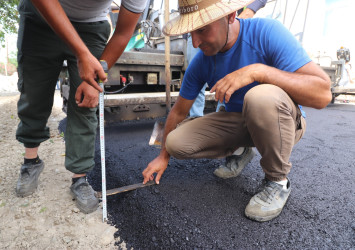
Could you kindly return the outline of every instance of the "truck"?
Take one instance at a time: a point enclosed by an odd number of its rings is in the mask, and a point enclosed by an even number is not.
[[[335,103],[335,98],[340,95],[355,95],[355,85],[349,83],[351,80],[347,70],[346,69],[346,64],[350,62],[350,49],[342,47],[337,50],[337,61],[331,61],[329,66],[321,66],[325,72],[327,72],[331,80],[331,88],[332,98],[331,103]]]
[[[105,114],[106,121],[111,122],[162,117],[166,115],[169,108],[167,103],[168,97],[172,105],[176,101],[184,74],[187,67],[186,52],[187,41],[183,36],[170,37],[170,68],[171,76],[170,97],[166,95],[165,86],[167,82],[165,71],[166,64],[165,55],[165,42],[161,31],[163,20],[161,11],[163,6],[163,0],[159,9],[153,9],[154,0],[149,0],[134,33],[125,51],[108,73],[108,81],[105,85]],[[300,14],[299,1],[292,11],[286,8],[295,3],[288,0],[269,0],[265,6],[266,17],[278,19],[286,26],[287,19],[291,20],[289,27],[290,31],[296,17],[303,19],[302,30],[294,34],[302,44],[307,20],[309,0],[305,0],[306,6]],[[350,60],[350,51],[342,47],[338,52],[338,61],[330,61],[329,65],[320,65],[328,74],[331,80],[332,103],[339,94],[355,94],[355,89],[346,87],[342,82],[346,63]],[[61,91],[63,98],[63,110],[66,111],[66,105],[69,94],[69,79],[64,66],[60,78]],[[214,100],[214,95],[205,91],[206,100],[205,111],[215,110],[216,104]],[[119,13],[119,5],[112,7],[110,14],[113,30]],[[276,11],[276,7],[283,5],[283,13]],[[172,10],[171,16],[177,11]],[[257,14],[264,12],[260,10]]]
[[[111,122],[162,117],[167,114],[167,100],[165,86],[167,82],[165,71],[166,62],[165,55],[165,39],[162,34],[161,30],[162,17],[161,8],[157,10],[153,8],[154,0],[150,0],[147,4],[146,8],[142,15],[134,33],[124,52],[108,72],[108,82],[104,84],[105,98],[104,102],[105,110],[105,122]],[[170,37],[170,70],[171,74],[170,85],[170,102],[172,105],[176,101],[184,73],[187,67],[186,56],[186,38],[182,36]],[[65,64],[59,78],[61,93],[63,100],[63,110],[65,113],[69,94],[69,84],[70,80],[66,68]],[[109,15],[113,30],[115,27],[115,21],[119,12],[119,5],[113,5]],[[206,91],[206,108],[215,108],[214,99],[214,95]]]

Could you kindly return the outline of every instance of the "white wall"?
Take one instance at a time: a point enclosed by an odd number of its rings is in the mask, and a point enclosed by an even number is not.
[[[355,53],[355,32],[352,31],[352,27],[355,23],[355,0],[309,0],[309,4],[303,40],[303,45],[312,58],[320,54],[331,56],[333,60],[336,60],[336,50],[343,46],[349,48],[352,53]],[[302,31],[304,23],[308,0],[299,0],[299,4],[295,18],[290,29],[292,18],[297,6],[298,0],[290,0],[287,2],[286,15],[286,19],[284,16],[286,4],[286,0],[279,0],[275,1],[271,1],[255,15],[262,17],[271,17],[271,15],[274,11],[272,18],[276,18],[286,26],[294,35]],[[273,10],[276,5],[275,11]]]

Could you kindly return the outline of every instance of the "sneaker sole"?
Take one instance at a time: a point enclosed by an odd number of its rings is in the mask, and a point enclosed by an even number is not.
[[[245,211],[245,216],[250,219],[258,222],[264,222],[269,221],[277,217],[281,214],[282,210],[282,208],[279,212],[273,215],[265,216],[266,217],[261,217],[249,214],[246,212]]]
[[[72,197],[75,201],[76,205],[79,209],[82,212],[86,214],[89,214],[97,210],[99,205],[99,200],[95,206],[96,207],[89,208],[83,205],[76,199],[76,196],[72,190],[70,190],[70,193]]]

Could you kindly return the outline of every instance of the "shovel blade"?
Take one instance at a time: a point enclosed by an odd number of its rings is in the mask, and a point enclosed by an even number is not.
[[[163,120],[157,120],[154,125],[154,127],[150,138],[149,143],[150,146],[161,147],[164,131],[165,121]]]

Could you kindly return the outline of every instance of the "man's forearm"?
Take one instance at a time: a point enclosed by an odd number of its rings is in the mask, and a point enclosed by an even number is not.
[[[122,54],[129,41],[130,37],[121,37],[120,35],[116,35],[114,34],[111,38],[109,42],[106,46],[102,54],[100,59],[105,60],[107,63],[109,69],[115,64],[117,60]]]
[[[249,65],[253,67],[252,72],[255,81],[262,83],[266,83],[275,85],[281,88],[298,104],[319,109],[323,108],[331,101],[330,80],[326,73],[315,64],[310,62],[295,72],[288,72],[280,70],[279,69],[262,64]]]
[[[128,10],[122,5],[118,18],[115,31],[112,37],[104,50],[102,54],[101,59],[105,60],[108,64],[108,67],[111,68],[117,60],[122,54],[128,43],[135,29],[138,20],[141,14],[132,12]]]

